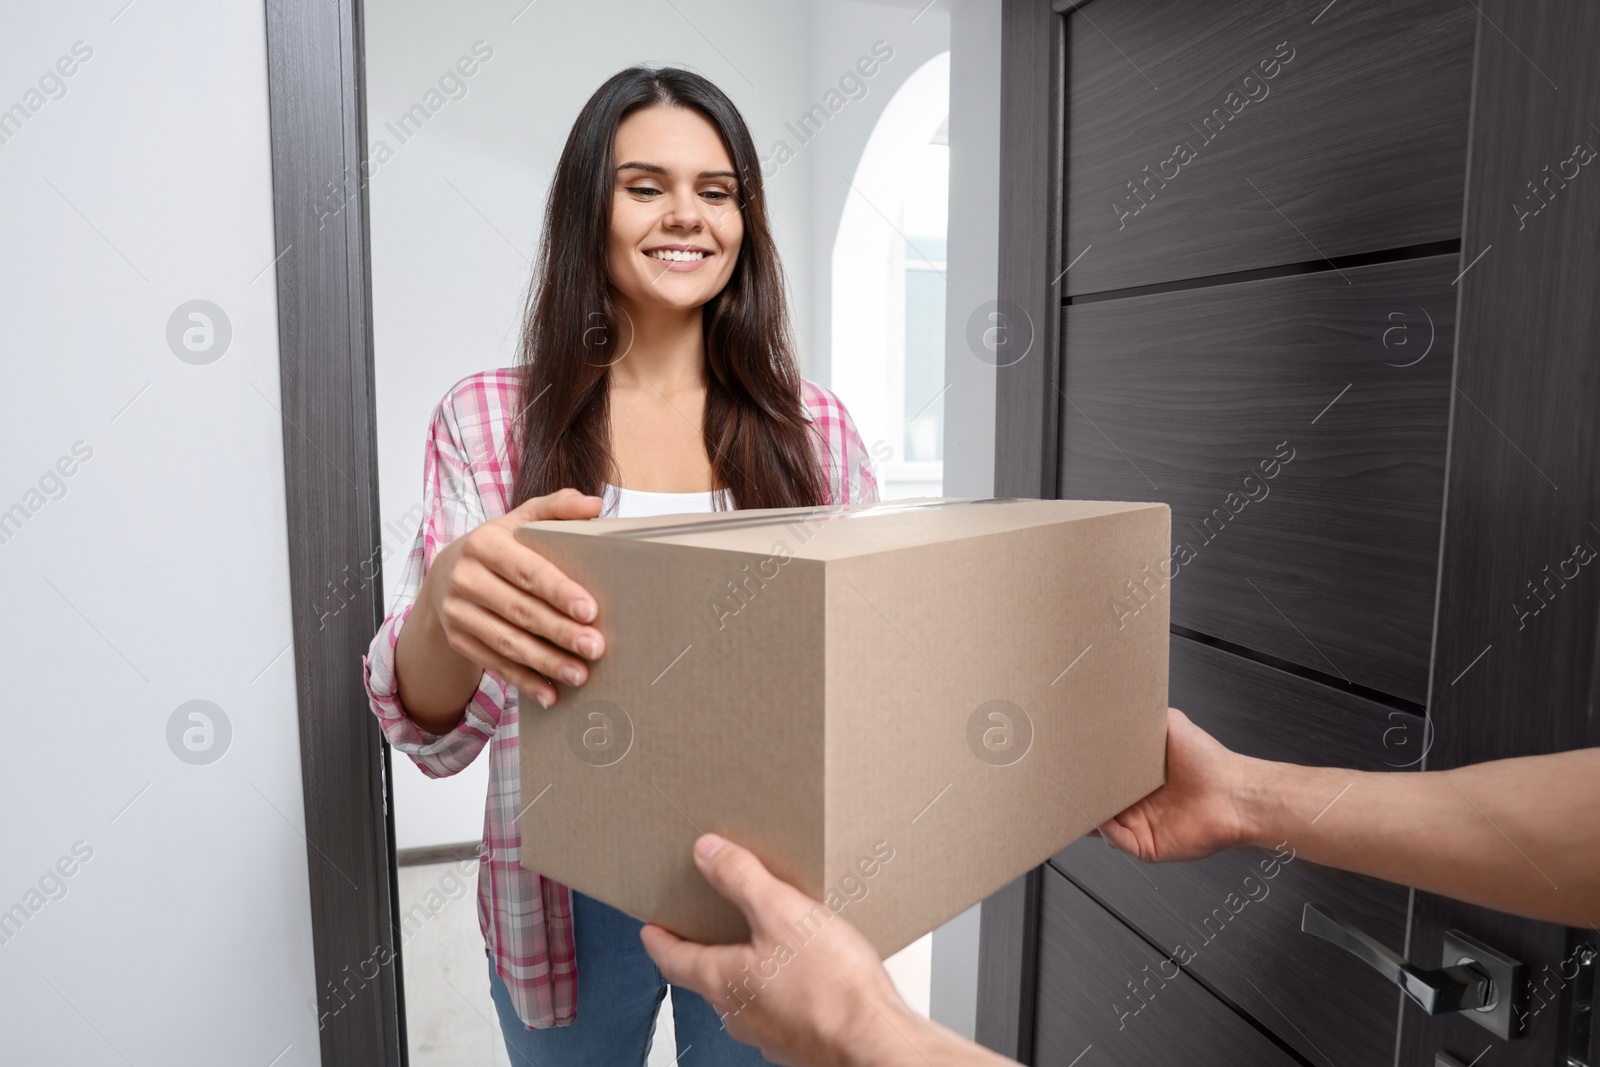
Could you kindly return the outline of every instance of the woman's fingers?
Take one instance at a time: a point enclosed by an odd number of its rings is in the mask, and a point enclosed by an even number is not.
[[[517,523],[537,521],[548,519],[576,519],[596,517],[604,504],[599,496],[586,495],[571,487],[544,496],[531,498],[507,513],[507,517]]]
[[[542,600],[581,623],[593,622],[598,612],[593,597],[584,588],[538,552],[517,540],[511,528],[507,528],[502,536],[482,539],[469,546],[475,560],[521,590]]]
[[[505,516],[507,537],[496,541],[490,565],[509,581],[547,602],[581,622],[592,622],[598,612],[593,599],[583,587],[569,578],[542,556],[515,539],[513,531],[520,523],[550,519],[580,519],[597,517],[604,503],[600,497],[585,495],[572,488],[565,488],[553,494],[528,500]]]
[[[507,620],[524,630],[545,639],[555,646],[573,652],[587,660],[597,659],[604,652],[604,637],[596,628],[579,623],[542,600],[513,585],[495,572],[486,568],[473,568],[456,574],[454,579],[462,594],[494,615]],[[574,667],[587,674],[582,660],[570,659],[564,665]]]
[[[447,633],[453,638],[458,634],[471,637],[501,660],[526,668],[532,668],[548,678],[557,678],[575,687],[587,681],[588,669],[584,663],[557,648],[547,640],[529,633],[518,626],[477,604],[463,593],[446,599],[443,610]],[[456,650],[472,658],[464,648]],[[482,666],[491,666],[475,659]]]
[[[547,708],[553,705],[559,693],[547,678],[526,665],[506,659],[470,633],[457,629],[449,631],[448,640],[451,648],[484,669],[493,671],[509,684]]]

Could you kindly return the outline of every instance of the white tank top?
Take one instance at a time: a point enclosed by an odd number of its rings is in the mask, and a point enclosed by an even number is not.
[[[715,493],[710,491],[673,493],[633,490],[604,483],[602,517],[642,517],[713,511],[715,498],[720,494],[723,509],[732,510],[731,494],[726,488]]]

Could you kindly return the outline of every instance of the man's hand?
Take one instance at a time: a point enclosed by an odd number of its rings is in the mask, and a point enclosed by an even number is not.
[[[1506,759],[1448,770],[1372,772],[1266,761],[1232,753],[1176,710],[1168,708],[1167,783],[1098,828],[1100,835],[1121,851],[1148,862],[1198,859],[1233,845],[1288,846],[1308,860],[1483,906],[1553,923],[1594,928],[1600,916],[1600,792],[1600,747]]]
[[[1242,798],[1248,782],[1247,764],[1254,762],[1227,749],[1175,708],[1168,708],[1167,783],[1099,827],[1097,832],[1117,849],[1146,862],[1193,860],[1248,841],[1250,831]]]
[[[697,839],[693,859],[709,883],[744,912],[753,936],[746,944],[706,946],[684,941],[657,925],[647,923],[640,932],[645,948],[670,983],[694,990],[714,1008],[734,1038],[759,1047],[766,1058],[782,1065],[893,1062],[892,1044],[910,1052],[900,1034],[911,1031],[920,1020],[898,994],[872,945],[848,922],[802,892],[773,876],[753,853],[712,833]]]

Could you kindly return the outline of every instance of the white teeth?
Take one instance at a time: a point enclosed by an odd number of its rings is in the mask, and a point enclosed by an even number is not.
[[[672,261],[698,261],[706,257],[706,253],[700,252],[687,252],[671,250],[658,250],[647,253],[651,258]]]

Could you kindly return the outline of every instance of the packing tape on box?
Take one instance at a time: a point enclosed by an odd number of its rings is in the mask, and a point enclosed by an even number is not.
[[[805,509],[789,509],[781,516],[733,516],[728,518],[603,532],[604,537],[638,539],[741,527],[769,525],[784,525],[798,521],[822,518],[826,520],[865,517],[911,511],[999,503],[1020,502],[1027,498],[973,498],[969,499],[944,499],[921,502],[886,502],[861,505],[829,505]]]

